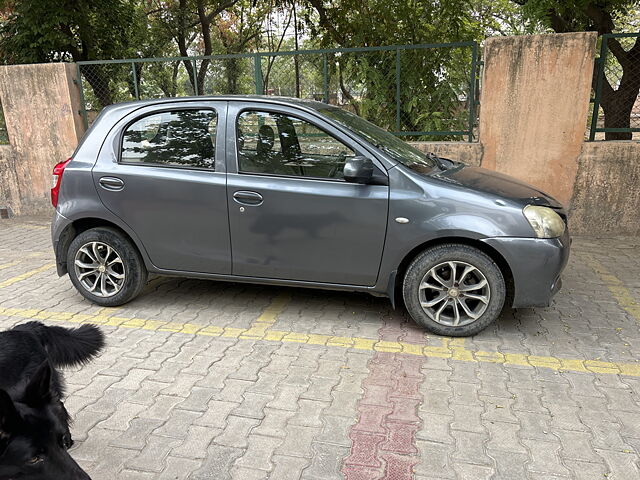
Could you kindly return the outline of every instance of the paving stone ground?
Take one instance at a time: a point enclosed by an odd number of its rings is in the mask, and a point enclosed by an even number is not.
[[[72,326],[84,321],[101,324],[109,343],[101,356],[84,368],[67,370],[68,397],[65,403],[73,418],[74,456],[94,479],[323,479],[373,480],[378,479],[640,479],[640,238],[575,238],[563,288],[550,308],[524,309],[505,313],[498,323],[475,337],[462,340],[431,336],[416,327],[403,311],[393,311],[386,299],[359,294],[155,277],[139,298],[119,309],[100,309],[77,294],[66,277],[56,277],[46,218],[0,220],[0,329],[34,318],[47,323]]]

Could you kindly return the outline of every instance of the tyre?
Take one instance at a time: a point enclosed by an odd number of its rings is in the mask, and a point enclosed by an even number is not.
[[[456,244],[445,244],[428,249],[417,256],[408,267],[403,282],[403,296],[406,307],[415,322],[436,334],[448,336],[471,336],[481,331],[497,319],[501,312],[505,301],[506,293],[505,280],[499,267],[492,259],[480,250],[466,245]]]
[[[70,244],[67,255],[67,267],[70,278],[76,289],[86,298],[96,304],[109,307],[122,305],[133,299],[142,291],[147,281],[147,272],[140,254],[135,246],[121,233],[116,229],[108,227],[98,227],[86,231],[77,236]]]

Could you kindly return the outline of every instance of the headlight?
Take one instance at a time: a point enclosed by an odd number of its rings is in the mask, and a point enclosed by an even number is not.
[[[565,228],[565,224],[561,217],[552,209],[547,207],[528,205],[523,210],[524,214],[534,231],[537,238],[553,238],[561,236],[564,232]]]

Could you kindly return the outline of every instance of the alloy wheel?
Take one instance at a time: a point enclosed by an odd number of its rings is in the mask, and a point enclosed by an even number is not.
[[[120,256],[114,249],[105,243],[95,241],[84,244],[76,253],[74,261],[74,267],[76,276],[82,287],[92,294],[99,297],[110,297],[116,295],[122,288],[125,282],[125,272],[124,265]]]
[[[491,296],[490,286],[485,276],[479,269],[468,263],[459,261],[448,261],[439,264],[430,269],[423,277],[418,288],[420,305],[426,314],[434,321],[446,326],[462,326],[472,323],[482,316],[488,306]]]

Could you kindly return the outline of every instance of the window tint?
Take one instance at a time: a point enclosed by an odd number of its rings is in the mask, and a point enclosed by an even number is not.
[[[153,114],[139,119],[129,126],[124,133],[121,160],[125,162],[205,168],[215,168],[215,141],[217,121],[217,115],[215,111],[209,110],[183,110]]]
[[[239,171],[247,173],[261,173],[322,178],[342,178],[345,159],[355,155],[354,151],[341,142],[309,122],[287,115],[269,112],[245,111],[239,116],[237,126]]]

